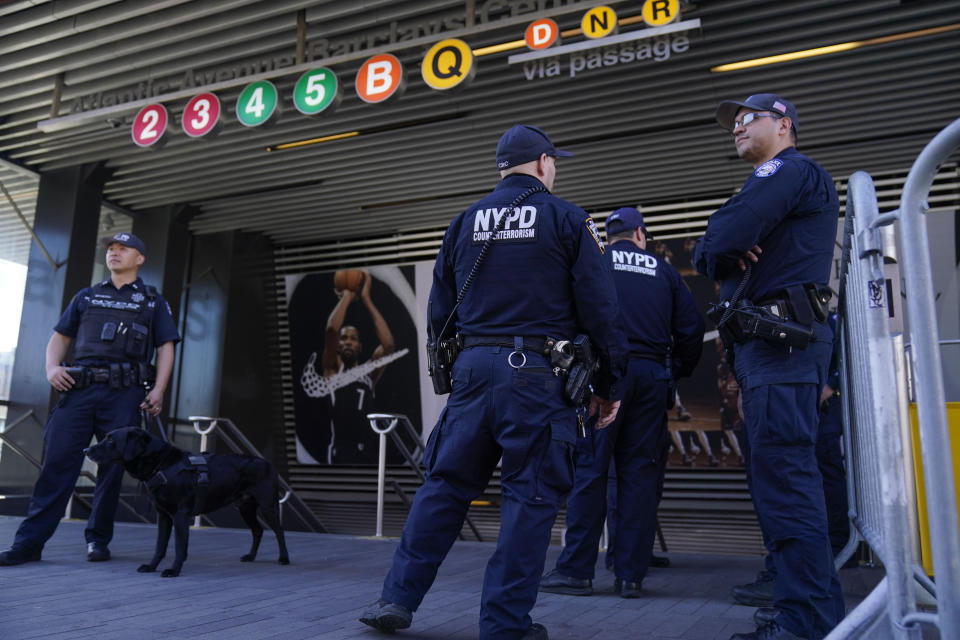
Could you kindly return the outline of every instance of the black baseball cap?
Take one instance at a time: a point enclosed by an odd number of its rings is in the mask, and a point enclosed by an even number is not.
[[[742,108],[746,108],[761,111],[769,111],[791,119],[793,129],[798,131],[798,117],[796,109],[792,103],[776,94],[770,93],[753,94],[743,102],[728,100],[722,101],[718,106],[715,113],[715,119],[723,128],[729,131],[733,129],[737,112]]]
[[[643,231],[646,237],[652,237],[646,228],[643,217],[639,210],[633,207],[623,207],[614,211],[607,218],[605,224],[606,234],[611,235],[639,228]]]
[[[544,153],[551,156],[569,157],[575,155],[571,152],[557,149],[545,132],[536,127],[528,125],[514,125],[502,135],[498,144],[496,154],[497,169],[502,170],[517,166],[537,159]]]
[[[101,239],[100,243],[103,248],[107,248],[110,244],[117,243],[135,249],[145,256],[146,250],[144,242],[133,234],[128,232],[121,232],[112,236],[108,236]]]

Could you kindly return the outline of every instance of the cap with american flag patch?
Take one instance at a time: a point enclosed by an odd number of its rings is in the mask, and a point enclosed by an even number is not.
[[[715,115],[717,121],[725,130],[732,130],[737,113],[742,107],[759,111],[769,111],[791,119],[793,129],[798,131],[798,118],[796,109],[791,102],[773,93],[762,93],[752,95],[742,102],[730,100],[722,101],[717,108]]]

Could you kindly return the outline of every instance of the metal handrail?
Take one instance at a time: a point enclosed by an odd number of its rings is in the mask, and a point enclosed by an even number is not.
[[[30,409],[22,416],[8,425],[0,434],[0,440],[15,453],[39,470],[42,469],[42,462],[9,438],[9,431],[21,424],[31,417],[38,422],[34,410]],[[138,512],[121,496],[118,503],[125,508],[144,523],[152,524],[150,520]],[[72,491],[71,500],[75,499],[92,511],[92,503],[82,496],[75,486]],[[96,483],[96,477],[88,471],[81,471],[78,477],[84,477]],[[68,504],[66,513],[71,513],[71,508]]]
[[[404,414],[371,413],[366,416],[370,423],[372,430],[379,435],[379,444],[377,508],[377,516],[376,537],[382,537],[382,530],[385,493],[384,489],[386,478],[386,438],[388,434],[422,484],[427,480],[417,458],[425,451],[424,443],[408,418]],[[403,439],[396,431],[397,426],[401,424],[414,443],[414,450],[410,451]],[[391,484],[406,506],[410,508],[410,502],[399,483],[391,480]],[[465,520],[478,541],[482,541],[482,537],[478,529],[467,514]],[[387,421],[386,427],[379,426],[382,421]],[[459,538],[464,539],[461,532]]]
[[[192,422],[194,430],[201,436],[201,452],[207,452],[210,434],[218,435],[229,448],[235,453],[263,457],[259,451],[246,437],[242,432],[229,418],[219,417],[191,416],[187,419]],[[327,528],[299,496],[292,489],[285,479],[278,474],[279,482],[285,494],[279,499],[281,518],[283,511],[283,505],[288,504],[296,516],[315,533],[327,533]],[[201,427],[201,423],[210,423],[205,428]]]

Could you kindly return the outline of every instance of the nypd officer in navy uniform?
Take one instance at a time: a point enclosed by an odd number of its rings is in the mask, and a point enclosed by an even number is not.
[[[835,335],[829,374],[819,398],[819,428],[815,451],[819,470],[822,477],[830,543],[832,552],[835,558],[842,552],[851,536],[845,466],[841,442],[843,435],[842,407],[839,395],[841,357],[840,352],[841,341],[837,332],[838,323],[837,313],[831,313],[827,323]],[[760,607],[754,614],[754,620],[759,621],[772,619],[779,613],[773,606],[774,585],[776,580],[776,568],[768,554],[764,559],[764,569],[759,573],[755,582],[736,586],[731,589],[731,594],[736,601],[742,604]],[[851,557],[841,568],[858,566],[857,557]]]
[[[613,552],[613,568],[616,576],[615,589],[624,598],[640,597],[641,583],[648,570],[655,533],[660,478],[668,450],[667,411],[674,388],[669,377],[689,376],[701,356],[705,324],[683,279],[671,265],[646,250],[648,236],[642,215],[636,208],[626,207],[615,210],[606,220],[607,251],[620,303],[620,312],[629,345],[629,364],[622,384],[623,400],[615,422],[606,429],[591,431],[578,440],[575,487],[567,501],[565,546],[554,569],[542,578],[540,591],[570,595],[590,595],[606,509],[607,471],[612,456],[616,472],[617,537]]]
[[[723,101],[715,114],[720,125],[733,133],[737,154],[755,168],[740,191],[711,216],[704,236],[697,244],[694,261],[698,271],[720,283],[720,300],[752,306],[753,312],[799,324],[812,333],[812,339],[802,348],[778,344],[739,331],[727,337],[734,354],[734,369],[741,389],[744,424],[749,450],[747,463],[752,497],[767,547],[777,571],[773,601],[779,613],[752,633],[733,635],[732,639],[792,640],[798,638],[817,640],[824,637],[844,615],[844,604],[827,533],[827,521],[821,477],[815,453],[818,428],[818,400],[830,364],[832,333],[825,322],[825,309],[816,309],[816,295],[828,282],[838,221],[838,197],[830,174],[796,149],[797,111],[790,102],[772,93],[756,94],[742,102]]]
[[[159,416],[174,360],[174,343],[180,339],[167,302],[154,287],[145,284],[137,275],[147,253],[143,242],[131,233],[120,233],[104,240],[109,279],[78,292],[61,317],[46,348],[46,370],[49,383],[63,394],[45,426],[43,466],[33,492],[27,515],[18,529],[12,547],[0,555],[0,565],[15,565],[40,559],[43,546],[52,535],[64,513],[84,460],[83,450],[95,434],[98,440],[115,429],[140,423],[140,409]],[[113,522],[120,495],[123,470],[119,465],[100,465],[86,534],[88,561],[102,561],[110,559],[108,545],[113,535]],[[71,367],[62,365],[72,344],[75,351]],[[155,370],[150,364],[155,348],[157,353]]]
[[[551,194],[556,172],[555,157],[573,155],[556,148],[544,132],[532,126],[515,125],[501,137],[495,157],[502,179],[493,192],[461,213],[448,228],[436,261],[428,311],[429,335],[440,335],[496,221],[507,216],[453,318],[464,347],[452,368],[452,392],[424,451],[428,479],[417,493],[380,599],[365,612],[360,621],[386,632],[406,628],[436,576],[437,570],[461,529],[470,501],[481,494],[501,458],[502,522],[497,547],[485,570],[479,623],[481,640],[547,639],[547,630],[530,620],[555,516],[573,484],[575,442],[578,429],[578,411],[563,399],[564,378],[554,373],[544,352],[546,339],[571,340],[583,333],[589,335],[600,361],[590,406],[600,429],[612,423],[619,406],[617,384],[625,364],[626,341],[618,320],[617,297],[603,245],[593,220],[580,208]],[[525,192],[528,197],[510,207]]]

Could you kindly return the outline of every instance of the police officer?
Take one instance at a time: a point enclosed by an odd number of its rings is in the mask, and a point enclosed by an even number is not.
[[[705,235],[697,244],[694,263],[699,271],[720,284],[720,298],[746,313],[726,313],[720,331],[734,356],[733,366],[741,389],[751,493],[766,544],[778,573],[773,598],[779,615],[750,634],[735,634],[732,639],[820,640],[834,627],[844,614],[843,598],[830,550],[822,484],[815,453],[818,428],[818,400],[830,361],[832,333],[827,325],[820,292],[828,281],[838,220],[838,199],[831,176],[820,166],[796,150],[797,111],[790,102],[772,93],[752,95],[743,102],[723,101],[714,115],[721,126],[732,132],[738,155],[755,167],[742,189],[711,216]],[[774,334],[765,339],[749,332],[750,322],[739,323],[740,317],[778,322],[776,335],[797,336],[796,326],[813,335],[807,344],[801,339],[796,347],[776,343]]]
[[[840,340],[837,334],[837,313],[831,313],[828,319],[828,324],[835,336],[829,374],[819,398],[819,428],[815,450],[818,467],[822,477],[830,543],[833,556],[838,556],[845,547],[851,535],[845,467],[841,442],[843,435],[842,408],[839,396]],[[765,565],[754,582],[733,587],[730,592],[736,602],[750,606],[761,607],[754,613],[754,619],[758,621],[773,619],[779,612],[773,606],[774,584],[776,580],[776,568],[768,554],[764,559]],[[857,558],[851,557],[843,567],[857,567]]]
[[[104,240],[109,279],[79,292],[63,313],[46,348],[46,373],[51,386],[63,394],[44,428],[44,462],[33,491],[27,515],[19,527],[11,548],[0,554],[0,565],[14,565],[40,560],[43,547],[54,532],[64,513],[84,461],[83,451],[95,434],[99,440],[114,429],[140,423],[140,409],[159,416],[174,360],[174,343],[180,339],[167,303],[154,287],[144,284],[137,272],[145,260],[145,244],[132,233],[119,233]],[[85,534],[90,562],[110,559],[108,545],[113,535],[113,521],[120,494],[123,469],[117,464],[99,466],[92,508]],[[74,346],[74,365],[63,366],[70,345]],[[156,348],[156,368],[149,366]]]
[[[423,454],[428,478],[417,494],[379,599],[359,620],[386,632],[407,627],[461,528],[470,502],[482,493],[501,458],[502,522],[497,548],[486,567],[479,622],[481,640],[547,639],[547,630],[530,619],[556,513],[573,484],[573,454],[578,427],[577,410],[564,399],[564,376],[555,374],[544,351],[551,337],[556,348],[584,331],[592,341],[600,363],[590,410],[598,415],[598,429],[612,423],[619,406],[617,383],[624,369],[626,345],[617,314],[617,299],[603,245],[593,220],[581,209],[551,194],[556,172],[555,157],[573,155],[556,148],[544,132],[532,126],[515,125],[501,137],[495,157],[502,179],[493,192],[456,217],[446,232],[435,266],[428,313],[429,335],[443,337],[443,327],[451,315],[464,345],[452,368],[452,392]],[[497,232],[475,271],[484,242]],[[470,282],[460,305],[457,294]]]
[[[630,352],[627,374],[621,385],[625,393],[617,418],[609,428],[590,432],[578,440],[575,487],[567,502],[566,544],[553,570],[542,578],[540,591],[572,595],[590,595],[606,509],[607,473],[612,455],[616,472],[616,542],[613,548],[613,566],[616,577],[615,590],[624,598],[640,597],[641,584],[650,564],[655,533],[661,471],[665,468],[668,448],[667,411],[675,392],[669,378],[690,375],[702,352],[704,323],[692,295],[677,271],[669,263],[646,250],[648,236],[641,212],[628,206],[614,211],[606,221],[608,252]]]

